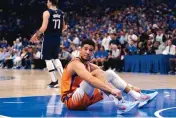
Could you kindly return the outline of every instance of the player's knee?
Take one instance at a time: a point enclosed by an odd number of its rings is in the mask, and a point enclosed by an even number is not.
[[[52,60],[45,60],[48,71],[52,71],[56,69],[55,68],[52,62]]]
[[[84,92],[81,88],[77,88],[73,94],[72,96],[72,100],[74,104],[77,104],[81,102],[84,96]]]
[[[54,63],[56,67],[62,67],[62,64],[60,60],[58,59],[54,59]]]
[[[116,73],[112,70],[107,70],[104,72],[108,75],[112,75]]]
[[[112,70],[109,70],[105,71],[105,77],[109,82],[114,78],[112,76],[115,72]]]

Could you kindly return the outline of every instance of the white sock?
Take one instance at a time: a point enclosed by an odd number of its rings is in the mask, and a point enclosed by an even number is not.
[[[63,69],[61,61],[58,59],[54,59],[53,62],[58,71],[60,77],[62,77],[63,71]]]
[[[133,90],[131,90],[127,93],[130,95],[135,99],[136,99],[136,100],[140,98],[141,94]]]
[[[52,82],[56,82],[57,80],[57,78],[55,72],[54,64],[53,64],[52,60],[45,60],[48,71],[51,78]]]
[[[49,74],[51,78],[52,82],[56,82],[57,81],[55,71],[51,71],[53,72],[49,72]]]

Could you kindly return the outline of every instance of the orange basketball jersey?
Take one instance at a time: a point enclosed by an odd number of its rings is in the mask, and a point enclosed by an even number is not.
[[[79,85],[82,81],[82,80],[76,73],[72,75],[70,75],[67,71],[67,66],[66,66],[63,73],[61,81],[61,99],[63,102],[66,97],[70,97],[70,96],[76,89],[77,87],[78,89]],[[78,58],[76,58],[72,60],[71,59],[70,63],[73,61],[77,60],[82,61]],[[89,63],[88,66],[88,71],[90,71]]]

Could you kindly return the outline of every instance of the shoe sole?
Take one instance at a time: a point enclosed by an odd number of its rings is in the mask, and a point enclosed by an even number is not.
[[[60,88],[59,87],[58,83],[57,85],[55,85],[52,87],[51,86],[47,86],[47,88]]]
[[[131,111],[132,110],[140,103],[137,101],[136,101],[131,108],[125,111],[119,111],[121,110],[118,111],[117,109],[117,113],[120,114],[124,114]]]
[[[157,96],[158,92],[157,91],[153,93],[152,92],[153,96],[151,98],[150,96],[150,101],[151,101]]]
[[[141,108],[148,103],[149,100],[150,102],[150,99],[146,100],[146,101],[142,103],[142,104],[141,106],[139,103],[138,108]]]
[[[58,84],[54,86],[54,88],[58,88],[60,86]]]

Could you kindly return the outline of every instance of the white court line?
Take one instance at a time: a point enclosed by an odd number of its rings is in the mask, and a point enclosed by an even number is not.
[[[162,109],[155,112],[154,115],[159,118],[165,118],[161,116],[160,117],[160,113],[167,110],[171,109],[175,109],[176,107],[172,107],[170,108]]]
[[[0,118],[9,118],[11,117],[0,115]]]
[[[115,101],[102,101],[99,103],[108,103],[113,102]]]
[[[3,103],[7,104],[5,103],[10,104],[21,104],[25,102],[3,102]]]
[[[47,108],[53,108],[58,107],[54,105],[52,106],[47,106]]]

